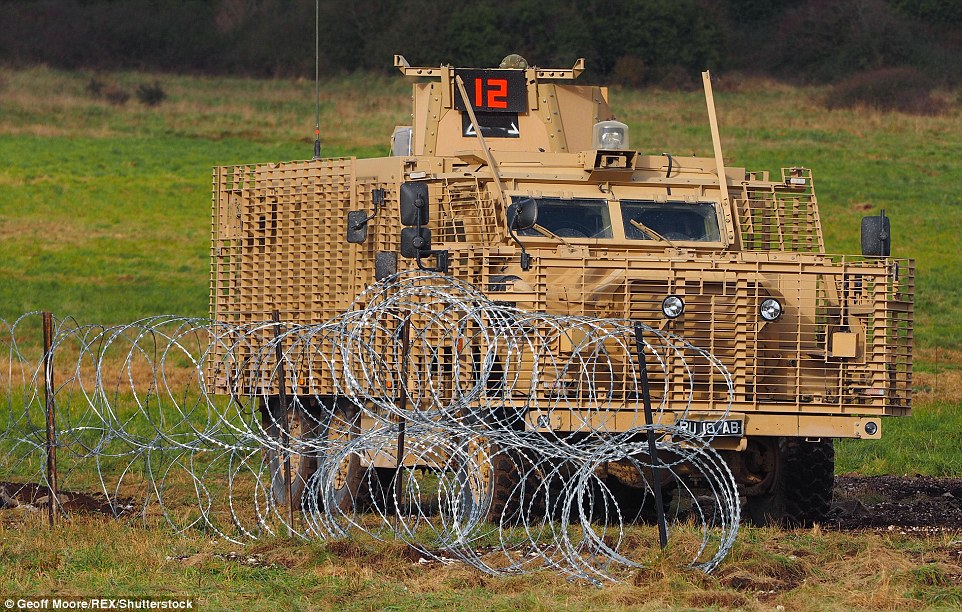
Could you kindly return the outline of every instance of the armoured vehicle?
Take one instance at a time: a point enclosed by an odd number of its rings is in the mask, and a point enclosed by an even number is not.
[[[731,407],[715,382],[696,372],[692,403],[680,425],[696,432],[709,429],[735,477],[751,520],[820,521],[828,511],[832,493],[835,438],[878,439],[882,434],[882,417],[910,415],[914,262],[890,257],[889,221],[883,214],[862,219],[862,255],[827,255],[811,170],[788,166],[776,175],[724,164],[708,74],[704,78],[714,157],[643,153],[645,145],[613,116],[606,87],[572,85],[585,66],[581,59],[570,69],[539,69],[512,55],[498,68],[413,67],[396,55],[395,66],[414,81],[412,123],[394,130],[391,156],[373,159],[342,158],[215,168],[213,178],[211,313],[213,320],[240,323],[271,320],[305,324],[326,320],[345,310],[364,289],[395,271],[419,267],[437,270],[475,285],[493,299],[533,311],[633,319],[678,335],[714,354],[732,374]],[[519,404],[526,428],[560,436],[584,415],[570,406],[545,415]],[[317,408],[351,420],[351,408],[339,405],[332,384],[314,379]],[[263,414],[278,410],[280,389],[266,381],[243,390],[264,396]],[[357,472],[367,468],[365,457],[351,457],[345,466],[347,488],[358,486]],[[216,393],[237,392],[224,372],[211,372],[208,383]],[[671,394],[683,392],[667,385],[669,409],[659,418],[672,423]]]

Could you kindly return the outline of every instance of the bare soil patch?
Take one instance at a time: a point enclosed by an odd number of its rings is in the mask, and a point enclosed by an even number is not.
[[[873,530],[946,531],[962,530],[962,478],[940,478],[924,476],[837,476],[832,519],[822,527],[844,530],[869,529]]]
[[[102,514],[113,517],[118,517],[128,512],[134,507],[133,499],[119,499],[111,500],[101,493],[93,494],[69,491],[59,491],[57,496],[61,508],[68,513]],[[46,486],[30,483],[23,483],[0,481],[0,510],[38,511],[47,508],[51,500],[50,489]]]

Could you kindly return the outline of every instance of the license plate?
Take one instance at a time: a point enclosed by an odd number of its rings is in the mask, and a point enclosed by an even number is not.
[[[689,433],[698,436],[731,437],[742,437],[744,433],[743,421],[739,419],[728,419],[709,421],[690,420],[689,419],[676,421],[676,426]]]

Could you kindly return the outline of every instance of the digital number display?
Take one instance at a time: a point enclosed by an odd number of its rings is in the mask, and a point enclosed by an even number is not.
[[[460,76],[473,109],[478,112],[499,112],[512,113],[527,112],[527,89],[525,85],[525,74],[524,70],[496,69],[476,70],[456,70],[456,75]],[[455,108],[460,111],[465,111],[466,107],[459,88],[455,87]]]

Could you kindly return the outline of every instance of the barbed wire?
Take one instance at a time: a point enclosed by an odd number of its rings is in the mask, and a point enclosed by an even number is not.
[[[318,324],[242,323],[162,316],[117,326],[82,325],[71,319],[57,320],[50,352],[61,510],[69,513],[79,502],[78,492],[98,491],[106,510],[117,516],[137,514],[150,524],[166,524],[177,530],[205,529],[237,543],[274,533],[324,539],[360,536],[399,539],[431,559],[462,561],[494,575],[548,568],[597,583],[616,579],[658,553],[658,538],[642,542],[631,524],[657,521],[656,473],[671,547],[692,566],[711,572],[728,553],[736,537],[741,510],[733,476],[708,439],[671,424],[686,417],[695,393],[695,371],[711,370],[714,392],[730,407],[733,389],[727,370],[714,356],[674,335],[632,321],[527,312],[492,301],[474,286],[437,274],[401,273],[369,288],[346,313]],[[0,346],[6,358],[0,377],[4,412],[0,426],[0,461],[6,489],[46,484],[45,384],[39,312],[0,326]],[[639,349],[650,375],[652,421],[645,419]],[[653,435],[658,453],[652,459],[648,436]]]

